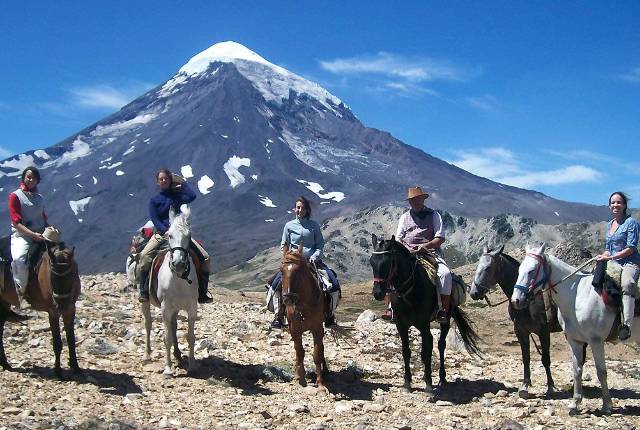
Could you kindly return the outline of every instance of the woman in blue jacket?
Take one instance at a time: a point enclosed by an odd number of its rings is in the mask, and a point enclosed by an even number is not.
[[[180,205],[190,203],[196,199],[196,194],[186,182],[178,176],[173,174],[167,169],[161,169],[156,174],[156,182],[161,191],[151,199],[149,205],[149,215],[154,227],[154,233],[140,254],[136,275],[136,281],[139,287],[139,300],[142,302],[150,300],[147,280],[151,264],[161,247],[166,244],[165,234],[169,228],[169,214],[171,207],[176,214],[180,214]],[[208,295],[209,267],[209,256],[202,246],[191,238],[190,247],[199,258],[201,266],[198,289],[199,294],[198,303],[209,303],[213,299]]]

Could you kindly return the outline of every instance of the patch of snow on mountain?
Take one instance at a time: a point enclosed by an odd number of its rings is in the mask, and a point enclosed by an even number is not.
[[[79,213],[84,211],[87,204],[88,204],[92,197],[90,196],[89,196],[82,199],[74,201],[69,201],[69,204],[71,209],[76,217]]]
[[[82,223],[83,222],[83,218],[79,218],[77,219],[79,223]]]
[[[80,188],[84,188],[81,184],[77,183],[76,185]]]
[[[303,141],[297,136],[286,129],[282,129],[282,135],[284,138],[283,142],[285,142],[293,152],[298,159],[309,166],[324,173],[332,173],[332,170],[326,166],[316,153],[311,145]],[[283,139],[279,137],[279,139]]]
[[[60,166],[70,163],[78,159],[85,157],[91,153],[91,147],[87,143],[82,140],[83,138],[82,136],[78,136],[72,144],[71,150],[64,153],[57,159],[50,160],[49,162],[45,163],[43,167]]]
[[[271,207],[273,208],[277,207],[272,201],[269,197],[266,196],[258,195],[260,203],[267,207]]]
[[[121,176],[125,174],[125,172],[121,170],[117,170],[115,174],[117,175],[115,176]]]
[[[274,222],[274,219],[266,219],[263,221],[268,222]]]
[[[50,158],[49,154],[45,151],[43,150],[37,150],[33,152],[35,156],[46,160]]]
[[[345,197],[344,193],[340,192],[324,192],[324,188],[318,183],[308,181],[300,179],[296,180],[304,185],[311,191],[319,197],[326,200],[333,200],[337,202],[342,201]]]
[[[228,135],[220,135],[222,138],[227,139],[228,137]]]
[[[109,157],[105,159],[100,161],[100,163],[106,163],[110,162],[113,158],[114,157]]]
[[[20,175],[23,170],[27,167],[35,164],[34,158],[31,155],[21,154],[15,159],[11,159],[7,160],[0,164],[0,168],[14,168],[18,171],[9,173],[0,172],[1,173],[0,177],[5,175],[12,176],[16,176]]]
[[[78,174],[74,176],[74,179],[80,177],[81,175],[82,174]]]
[[[207,71],[210,64],[214,62],[233,63],[238,71],[251,81],[267,101],[272,101],[280,104],[283,99],[289,99],[290,89],[299,94],[307,94],[316,99],[324,106],[339,116],[341,116],[327,100],[337,107],[342,101],[317,84],[307,80],[279,66],[272,64],[259,55],[240,44],[232,41],[226,41],[214,45],[192,57],[179,71],[177,75],[184,74],[194,77]]]
[[[168,124],[170,123],[166,122],[161,126],[164,127],[168,126]]]
[[[554,214],[559,217],[560,216],[558,212],[554,211]]]
[[[234,116],[233,119],[235,121],[239,123],[240,123],[240,119],[236,116]]]
[[[134,145],[130,147],[121,155],[125,156],[131,154],[135,149],[135,145]]]
[[[458,203],[461,205],[464,205],[464,203],[459,201]]]
[[[223,167],[225,173],[229,178],[231,187],[234,188],[241,184],[245,182],[245,177],[240,173],[238,169],[243,166],[246,167],[250,167],[251,161],[249,158],[241,158],[234,155],[228,159],[225,163]]]
[[[157,92],[159,98],[167,97],[178,92],[181,89],[176,88],[184,83],[188,80],[188,76],[184,74],[178,74],[164,84],[161,89]]]
[[[156,118],[158,114],[152,113],[148,113],[139,115],[129,120],[116,122],[116,123],[105,125],[99,125],[89,134],[93,137],[97,137],[107,135],[120,135],[129,130],[136,127],[147,124]]]
[[[210,192],[210,188],[214,186],[214,181],[206,175],[203,175],[200,179],[197,184],[199,191],[204,195],[209,193]]]
[[[194,176],[193,173],[192,169],[190,165],[186,165],[181,167],[181,172],[182,176],[186,179],[190,178]]]
[[[144,139],[143,142],[147,144],[149,144],[149,143],[151,140],[151,138],[146,138],[148,139]]]
[[[94,176],[93,177],[93,181],[94,185],[98,183],[98,179]]]
[[[251,177],[254,181],[258,179],[258,175],[254,174],[252,175],[251,176]]]

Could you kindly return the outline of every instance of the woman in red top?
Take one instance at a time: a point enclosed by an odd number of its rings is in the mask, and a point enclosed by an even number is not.
[[[21,180],[19,188],[10,194],[8,202],[10,216],[12,224],[11,244],[12,264],[12,270],[15,284],[19,294],[23,295],[28,283],[29,271],[27,258],[30,248],[36,243],[45,240],[42,234],[47,224],[47,218],[44,208],[43,196],[37,192],[37,186],[40,182],[40,173],[36,167],[31,166],[24,169],[21,175]]]

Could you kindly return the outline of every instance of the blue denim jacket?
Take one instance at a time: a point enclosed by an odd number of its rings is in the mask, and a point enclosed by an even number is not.
[[[614,233],[609,234],[613,220],[609,221],[607,225],[606,236],[606,250],[612,255],[613,255],[627,248],[633,248],[634,252],[632,255],[618,260],[619,264],[632,263],[640,266],[640,254],[637,249],[639,237],[639,224],[635,219],[629,216],[625,220],[622,224],[620,224]]]

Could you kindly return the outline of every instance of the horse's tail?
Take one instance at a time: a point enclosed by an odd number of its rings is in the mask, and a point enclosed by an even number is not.
[[[466,350],[469,354],[473,354],[481,357],[481,352],[478,345],[480,338],[474,329],[472,322],[468,315],[459,307],[455,307],[452,312],[452,315],[462,339]]]

